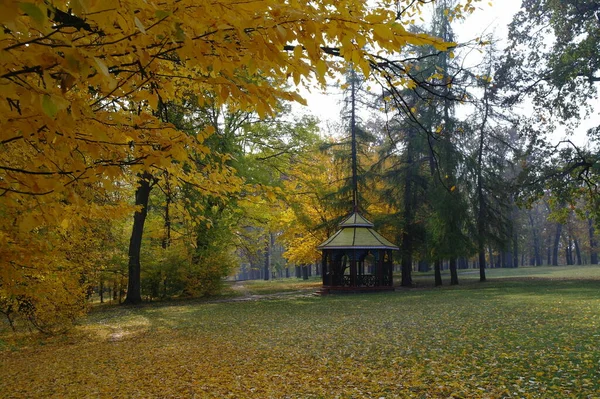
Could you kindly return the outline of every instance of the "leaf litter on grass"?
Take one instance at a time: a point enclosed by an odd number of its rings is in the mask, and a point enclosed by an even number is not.
[[[66,342],[56,340],[10,352],[4,350],[0,364],[0,392],[7,398],[51,397],[180,398],[481,398],[598,398],[600,374],[600,311],[600,278],[572,284],[568,281],[543,281],[539,286],[510,281],[490,283],[479,289],[468,288],[406,291],[380,294],[319,297],[295,297],[262,301],[219,303],[177,303],[171,306],[146,306],[138,309],[120,308],[88,316]]]

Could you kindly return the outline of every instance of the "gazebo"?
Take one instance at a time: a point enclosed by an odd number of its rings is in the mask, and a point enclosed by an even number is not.
[[[359,213],[358,194],[356,131],[356,119],[355,110],[356,104],[355,87],[356,79],[353,77],[351,95],[351,144],[353,212],[339,224],[340,229],[316,248],[322,251],[322,270],[323,286],[320,293],[325,294],[333,292],[356,292],[393,290],[393,262],[392,251],[400,249],[374,230],[374,225]]]
[[[374,230],[374,225],[362,216],[358,211],[354,212],[340,223],[338,231],[317,247],[322,253],[322,270],[323,286],[321,291],[324,295],[333,292],[353,292],[393,290],[393,270],[392,251],[400,249]]]

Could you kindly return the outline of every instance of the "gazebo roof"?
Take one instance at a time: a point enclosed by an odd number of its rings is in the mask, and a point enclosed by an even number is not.
[[[342,221],[339,225],[341,227],[370,227],[370,228],[374,227],[374,224],[366,219],[361,215],[357,212],[353,212],[352,214]]]
[[[373,224],[357,212],[353,212],[350,216],[340,223],[340,229],[321,244],[317,248],[321,250],[328,249],[389,249],[396,250],[400,249],[378,233],[373,228]]]

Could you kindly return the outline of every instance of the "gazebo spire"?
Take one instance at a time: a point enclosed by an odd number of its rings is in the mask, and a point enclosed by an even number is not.
[[[358,199],[358,188],[357,165],[357,157],[356,134],[356,112],[355,114],[356,106],[356,74],[352,65],[351,70],[351,122],[350,120],[351,128],[351,149],[352,171],[352,184],[353,206],[353,212],[359,212]]]

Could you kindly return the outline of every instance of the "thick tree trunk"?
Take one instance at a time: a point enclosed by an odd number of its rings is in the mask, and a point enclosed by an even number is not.
[[[573,265],[572,248],[572,241],[570,236],[568,236],[567,240],[567,244],[565,248],[565,256],[566,264],[570,266],[571,265]]]
[[[308,270],[308,265],[302,265],[302,276],[303,280],[307,280],[309,279]]]
[[[456,258],[451,258],[449,267],[450,271],[451,277],[450,285],[458,285],[459,283],[458,279],[457,266],[457,262]]]
[[[558,265],[558,260],[559,248],[560,240],[562,229],[562,224],[558,223],[557,222],[556,227],[554,241],[552,256],[552,263],[553,267]]]
[[[441,261],[438,259],[436,259],[434,265],[435,282],[435,286],[440,286],[442,285],[441,268]]]
[[[479,268],[480,282],[485,282],[486,280],[486,274],[485,270],[486,266],[486,259],[485,250],[484,248],[480,248],[479,253]]]
[[[135,193],[135,205],[141,208],[135,212],[129,247],[128,277],[128,284],[127,293],[124,304],[138,304],[142,302],[141,293],[141,275],[140,256],[144,224],[146,219],[149,195],[153,185],[153,177],[148,173],[144,173],[138,182],[138,186]]]

